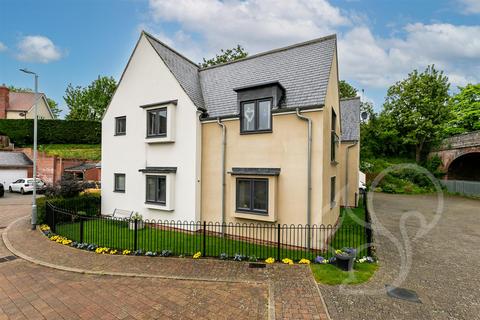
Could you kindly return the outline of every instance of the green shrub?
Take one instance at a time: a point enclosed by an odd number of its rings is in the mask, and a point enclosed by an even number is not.
[[[52,120],[38,120],[38,144],[97,144],[101,143],[101,122],[93,121]],[[33,144],[33,119],[0,119],[0,135],[5,135],[9,137],[12,142],[19,146],[24,146]]]
[[[37,219],[39,224],[46,223],[46,203],[49,202],[54,206],[65,210],[74,212],[82,214],[89,216],[95,216],[100,214],[100,210],[101,198],[100,194],[92,193],[85,194],[69,198],[55,197],[53,198],[45,197],[37,199]]]

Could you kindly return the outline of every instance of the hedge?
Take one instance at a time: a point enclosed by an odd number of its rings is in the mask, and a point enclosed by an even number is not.
[[[59,197],[53,198],[41,197],[37,199],[37,218],[38,224],[46,223],[46,201],[59,208],[79,213],[80,212],[88,216],[95,216],[100,214],[100,210],[101,198],[100,194],[90,193],[81,195],[69,198],[63,198]]]
[[[38,144],[101,144],[101,122],[93,121],[54,120],[38,120]],[[24,146],[33,144],[33,119],[0,119],[0,135],[5,135],[9,137],[11,142],[18,146]]]

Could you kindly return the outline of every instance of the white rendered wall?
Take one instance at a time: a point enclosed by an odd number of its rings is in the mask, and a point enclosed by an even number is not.
[[[143,215],[143,219],[180,220],[192,221],[200,219],[199,212],[201,146],[199,137],[201,132],[196,108],[167,67],[163,62],[146,38],[142,36],[102,122],[102,214],[111,214],[115,208],[136,211]],[[138,171],[146,167],[177,167],[175,177],[173,200],[173,211],[166,211],[148,208],[145,202],[145,174]],[[146,132],[146,111],[138,106],[178,99],[175,117],[175,141],[171,143],[158,143],[150,144],[145,142]],[[114,192],[114,173],[126,173],[126,193]],[[126,136],[114,136],[115,117],[126,116]]]

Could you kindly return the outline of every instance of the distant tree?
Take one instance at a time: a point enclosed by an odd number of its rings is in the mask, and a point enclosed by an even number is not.
[[[339,91],[340,99],[349,98],[353,98],[357,96],[357,89],[355,88],[344,80],[340,80],[339,83]]]
[[[208,59],[203,58],[203,62],[199,64],[203,68],[224,63],[236,60],[247,57],[249,55],[248,54],[242,46],[238,45],[237,46],[237,47],[230,49],[225,49],[227,50],[222,49],[220,50],[220,54],[217,54],[214,58]]]
[[[448,123],[448,127],[446,129],[446,133],[450,135],[480,130],[480,83],[478,84],[469,84],[465,87],[459,87],[460,92],[452,97],[450,100],[450,104],[453,114],[452,120]]]
[[[66,117],[67,120],[89,120],[100,121],[102,116],[110,101],[115,91],[117,85],[114,77],[100,76],[87,87],[78,86],[74,87],[70,84],[66,88],[64,99],[69,109],[69,112]]]
[[[425,71],[420,74],[416,69],[408,75],[408,78],[398,82],[388,89],[384,107],[383,116],[387,118],[390,128],[398,137],[404,146],[414,148],[416,162],[420,163],[422,155],[427,151],[426,147],[438,141],[441,137],[444,131],[446,124],[450,118],[449,95],[448,91],[450,86],[447,76],[444,75],[443,71],[437,71],[433,65],[427,67]]]
[[[58,106],[58,103],[52,99],[47,97],[46,99],[47,99],[49,106],[54,118],[58,118],[59,114],[60,114],[61,110]],[[33,92],[33,90],[28,88],[20,88],[12,86],[8,86],[9,90],[13,92]]]

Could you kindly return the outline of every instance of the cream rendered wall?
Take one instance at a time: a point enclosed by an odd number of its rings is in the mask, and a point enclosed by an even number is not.
[[[323,155],[323,168],[324,172],[323,177],[323,208],[320,212],[324,213],[320,218],[322,223],[326,225],[336,223],[339,217],[340,193],[340,179],[339,175],[340,171],[339,147],[337,150],[337,154],[336,158],[338,163],[331,163],[331,148],[330,139],[332,110],[334,110],[337,116],[336,131],[337,135],[340,136],[340,111],[339,104],[337,54],[335,53],[332,62],[329,81],[326,95],[324,111],[323,124],[325,129],[323,139],[324,152]],[[330,202],[330,180],[332,176],[336,176],[336,206],[331,209]]]
[[[39,100],[38,109],[38,118],[41,119],[52,119],[52,116],[44,99],[43,98]],[[9,119],[33,119],[34,117],[34,108],[32,108],[27,112],[26,117],[20,115],[21,112],[17,111],[7,111],[6,118]]]
[[[356,205],[355,200],[355,194],[357,193],[358,198],[359,186],[359,176],[360,154],[360,146],[359,142],[354,145],[354,142],[342,142],[340,145],[340,155],[341,165],[339,169],[339,174],[341,186],[340,187],[340,205],[352,207]],[[353,146],[349,149],[348,160],[348,172],[346,172],[347,168],[346,164],[347,160],[347,146]],[[348,174],[348,190],[347,189],[347,182],[346,175]],[[348,198],[348,203],[345,203],[347,197]],[[346,196],[346,192],[348,192],[348,197]]]
[[[307,224],[306,208],[307,198],[307,123],[297,118],[295,112],[286,114],[274,114],[272,122],[272,133],[252,134],[240,135],[239,120],[237,119],[223,121],[227,128],[226,170],[231,171],[232,167],[260,167],[281,168],[280,174],[276,179],[275,212],[269,212],[276,215],[275,223],[290,224]],[[221,128],[216,122],[202,122],[202,220],[217,222],[221,222]],[[322,147],[323,135],[323,113],[321,109],[301,113],[313,120],[312,165],[312,209],[313,217],[322,207],[322,173],[322,167],[323,151]],[[235,176],[226,174],[226,222],[256,222],[260,221],[235,217]],[[311,223],[320,223],[318,217]]]
[[[201,132],[196,108],[162,60],[145,37],[142,35],[127,67],[120,83],[102,122],[102,213],[111,214],[115,208],[137,211],[146,219],[198,220],[200,211],[199,201],[200,187],[200,163],[201,145],[199,144]],[[138,170],[149,166],[164,167],[176,167],[173,211],[165,211],[148,208],[145,204],[145,175]],[[172,143],[164,143],[150,144],[145,142],[146,130],[146,111],[138,106],[175,99],[178,99],[174,127],[176,140]],[[114,173],[126,173],[126,193],[114,192]],[[116,116],[126,116],[126,136],[114,136],[114,125]]]

